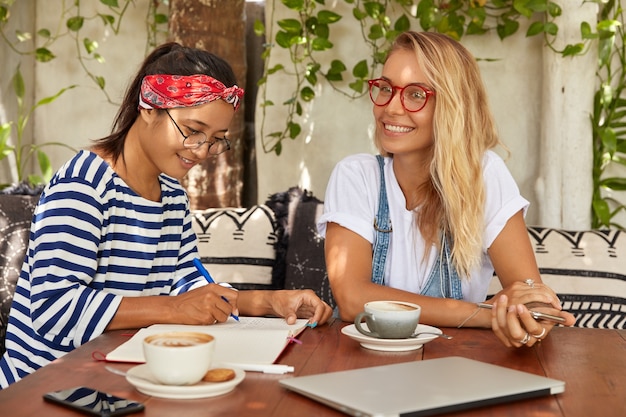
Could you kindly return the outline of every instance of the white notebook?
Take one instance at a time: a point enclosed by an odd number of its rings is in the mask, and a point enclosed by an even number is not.
[[[157,333],[175,331],[197,331],[212,334],[216,340],[214,362],[247,370],[275,373],[281,373],[294,371],[277,365],[271,366],[291,340],[305,329],[308,319],[298,319],[295,325],[288,325],[284,318],[246,317],[240,317],[239,323],[230,318],[227,322],[208,326],[180,325],[157,324],[141,329],[127,341],[106,355],[106,361],[141,363],[145,362],[142,343],[145,337]]]
[[[279,381],[280,385],[350,415],[364,417],[428,416],[494,404],[560,393],[564,392],[565,382],[461,357],[447,357],[438,359],[418,361],[283,379]]]

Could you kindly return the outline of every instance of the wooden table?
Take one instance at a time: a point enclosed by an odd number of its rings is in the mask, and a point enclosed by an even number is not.
[[[291,344],[277,362],[295,366],[294,374],[276,375],[248,372],[244,381],[228,394],[212,398],[188,400],[175,400],[150,397],[140,393],[122,377],[110,373],[104,369],[105,363],[94,360],[91,354],[96,351],[108,352],[129,338],[128,332],[117,331],[105,334],[0,392],[0,414],[13,417],[30,416],[43,416],[47,417],[81,415],[65,408],[44,402],[41,395],[49,391],[83,385],[145,403],[145,417],[178,416],[182,417],[207,416],[249,417],[262,416],[284,417],[299,416],[331,417],[344,415],[337,411],[280,387],[277,382],[282,378],[449,356],[461,356],[567,381],[564,394],[492,406],[446,415],[463,416],[512,416],[621,417],[626,415],[626,330],[609,330],[570,328],[555,328],[544,341],[532,348],[510,349],[503,346],[490,331],[474,329],[442,329],[455,338],[451,340],[436,339],[418,350],[407,352],[380,352],[365,349],[339,331],[346,323],[335,321],[330,324],[307,330],[299,337],[303,344]],[[128,369],[133,365],[115,364],[119,369]]]

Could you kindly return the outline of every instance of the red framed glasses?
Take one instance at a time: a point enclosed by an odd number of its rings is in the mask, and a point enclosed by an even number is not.
[[[403,87],[394,86],[388,81],[383,78],[368,80],[369,88],[369,94],[372,101],[376,106],[386,106],[393,98],[396,92],[399,91],[401,103],[404,109],[409,112],[417,112],[423,109],[426,105],[430,96],[434,96],[435,92],[419,84],[409,84]]]

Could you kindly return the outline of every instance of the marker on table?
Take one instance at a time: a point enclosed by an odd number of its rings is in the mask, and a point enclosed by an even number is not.
[[[194,264],[198,270],[204,277],[207,281],[207,282],[212,283],[214,284],[215,282],[209,273],[198,258],[194,258],[193,261]],[[230,316],[237,321],[239,321],[239,317],[231,312]],[[228,302],[228,300],[225,296],[220,297],[225,301]],[[221,285],[223,284],[218,284]]]

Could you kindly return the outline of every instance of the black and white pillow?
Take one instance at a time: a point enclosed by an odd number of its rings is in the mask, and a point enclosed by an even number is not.
[[[198,238],[198,248],[201,261],[217,282],[228,282],[240,289],[267,289],[280,288],[282,283],[277,283],[273,278],[273,271],[276,260],[276,252],[275,248],[278,238],[277,225],[273,211],[267,205],[256,205],[249,208],[223,208],[192,211],[193,228]]]

